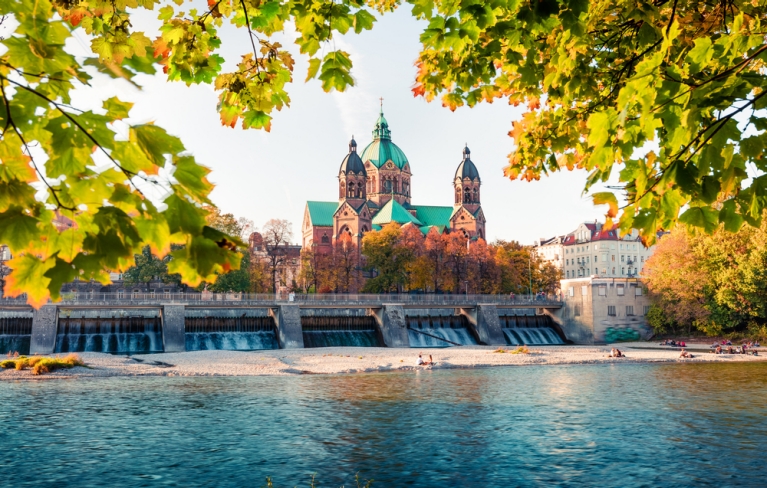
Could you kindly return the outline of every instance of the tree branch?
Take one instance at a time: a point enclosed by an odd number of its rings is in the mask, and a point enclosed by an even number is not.
[[[37,165],[32,155],[28,145],[21,132],[16,125],[12,118],[11,110],[9,101],[5,92],[5,80],[10,81],[0,75],[0,90],[6,110],[7,116],[7,120],[3,136],[4,136],[9,125],[12,127],[15,133],[21,141],[34,168],[41,180],[50,191],[57,204],[57,208],[61,208],[75,212],[77,209],[63,205],[59,198],[58,199],[57,191],[49,184]]]
[[[51,104],[63,115],[84,133],[101,151],[117,167],[123,172],[138,193],[144,196],[143,192],[138,188],[132,180],[133,177],[139,177],[145,181],[157,184],[157,182],[148,179],[126,169],[118,162],[110,154],[73,116],[61,108],[59,104],[43,94],[32,88],[12,80],[4,78],[9,82],[42,98]]]

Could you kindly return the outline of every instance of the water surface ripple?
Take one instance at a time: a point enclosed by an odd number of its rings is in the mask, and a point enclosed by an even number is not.
[[[265,476],[273,476],[277,486],[308,486],[309,475],[316,473],[322,487],[352,486],[354,473],[376,480],[375,487],[600,485],[604,486],[765,485],[761,471],[767,443],[767,364],[717,364],[514,367],[476,370],[451,370],[367,375],[231,378],[126,378],[0,383],[0,485],[15,486],[263,486]]]

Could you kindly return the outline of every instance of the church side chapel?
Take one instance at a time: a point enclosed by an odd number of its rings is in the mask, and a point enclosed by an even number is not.
[[[379,230],[390,222],[416,226],[425,235],[433,229],[440,233],[461,232],[470,239],[485,238],[485,218],[481,207],[480,192],[481,181],[475,164],[471,161],[469,147],[465,147],[453,181],[455,198],[453,206],[414,205],[411,201],[413,176],[410,163],[402,150],[392,142],[390,127],[381,111],[372,133],[373,139],[360,153],[353,137],[349,144],[348,151],[341,164],[338,175],[338,201],[307,201],[302,225],[303,249],[330,250],[333,243],[340,239],[347,239],[359,247],[363,235],[372,230]]]

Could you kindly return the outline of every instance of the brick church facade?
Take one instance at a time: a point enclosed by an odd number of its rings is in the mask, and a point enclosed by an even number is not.
[[[411,202],[412,188],[412,177],[411,164],[401,149],[393,143],[388,123],[381,112],[373,131],[373,141],[360,152],[354,139],[350,140],[348,153],[342,161],[338,175],[338,201],[307,201],[302,224],[302,243],[304,249],[330,250],[333,243],[345,236],[358,246],[364,234],[372,230],[378,230],[390,222],[416,226],[424,235],[433,230],[440,232],[463,232],[469,239],[486,238],[485,219],[481,206],[480,193],[481,180],[475,164],[471,161],[469,148],[465,147],[453,180],[455,200],[452,206],[415,205]]]

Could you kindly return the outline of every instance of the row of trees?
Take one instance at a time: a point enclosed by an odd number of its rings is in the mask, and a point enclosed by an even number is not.
[[[237,219],[232,213],[222,213],[217,207],[210,207],[206,220],[207,225],[241,241],[237,243],[237,252],[242,256],[239,269],[220,274],[215,281],[202,283],[194,289],[198,291],[207,290],[213,292],[237,292],[260,293],[274,292],[281,284],[280,269],[286,264],[286,250],[292,238],[292,224],[285,220],[271,219],[262,228],[257,248],[252,249],[248,244],[251,234],[257,231],[253,221],[243,218]],[[126,284],[148,283],[155,281],[177,285],[183,289],[182,278],[179,274],[169,273],[168,266],[172,258],[169,254],[161,259],[151,253],[149,247],[145,247],[140,255],[135,256],[136,265],[123,273],[123,279]],[[174,245],[174,249],[182,247]]]
[[[532,249],[515,242],[498,241],[489,245],[482,239],[469,243],[462,233],[439,233],[434,229],[425,236],[415,227],[391,223],[379,231],[371,231],[364,236],[360,251],[349,239],[341,239],[333,245],[331,252],[309,249],[303,250],[301,282],[307,291],[330,292],[368,292],[379,293],[416,291],[435,293],[477,293],[481,294],[516,293],[542,292],[553,293],[558,289],[561,272],[548,262],[542,261]]]
[[[746,333],[752,336],[767,337],[767,222],[763,222],[761,227],[744,227],[737,233],[732,233],[720,228],[712,234],[691,234],[682,228],[677,228],[661,240],[654,254],[644,267],[647,286],[655,303],[647,319],[657,332],[677,332],[699,330],[711,336],[734,332]]]

